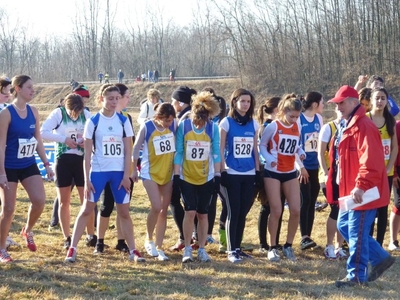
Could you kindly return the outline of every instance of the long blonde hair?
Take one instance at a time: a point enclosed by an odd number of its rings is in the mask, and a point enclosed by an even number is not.
[[[211,93],[207,91],[203,91],[198,94],[192,96],[191,113],[190,117],[195,125],[203,125],[219,114],[220,110],[219,103]]]

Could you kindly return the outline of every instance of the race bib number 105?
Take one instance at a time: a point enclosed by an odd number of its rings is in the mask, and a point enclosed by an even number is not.
[[[37,141],[34,136],[30,139],[18,139],[19,145],[17,157],[19,159],[31,157],[33,156],[36,150],[37,145]]]
[[[103,156],[104,157],[123,157],[123,142],[122,137],[108,136],[103,136],[102,142]]]

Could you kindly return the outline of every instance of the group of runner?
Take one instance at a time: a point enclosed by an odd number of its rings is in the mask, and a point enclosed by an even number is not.
[[[182,85],[172,93],[171,103],[163,102],[157,89],[151,89],[139,115],[140,129],[135,139],[132,118],[124,111],[129,101],[130,90],[123,83],[102,85],[95,99],[100,111],[93,114],[85,107],[90,95],[85,85],[74,89],[40,126],[37,109],[29,104],[35,94],[30,76],[20,75],[11,79],[1,77],[1,101],[6,103],[12,94],[12,102],[4,106],[0,116],[0,196],[2,203],[0,226],[0,261],[4,263],[12,261],[6,243],[15,207],[18,181],[23,185],[31,202],[26,223],[21,233],[30,251],[37,251],[31,230],[43,211],[45,200],[44,188],[34,156],[35,150],[42,160],[49,178],[54,176],[57,194],[55,214],[59,216],[67,262],[76,261],[78,243],[86,228],[86,245],[95,247],[96,254],[104,253],[104,237],[115,202],[117,214],[118,243],[115,248],[128,253],[129,259],[139,262],[146,261],[136,248],[133,227],[129,209],[134,183],[138,182],[139,174],[150,201],[144,250],[151,256],[161,261],[170,260],[164,251],[163,241],[167,225],[167,212],[170,207],[179,232],[178,242],[171,250],[183,250],[182,263],[194,261],[192,250],[197,250],[197,260],[204,262],[212,260],[205,249],[206,244],[215,242],[212,235],[216,214],[217,197],[221,198],[222,210],[220,218],[220,243],[230,262],[234,263],[253,258],[243,250],[242,242],[247,216],[258,192],[261,203],[259,222],[260,251],[266,253],[269,260],[275,262],[280,260],[282,255],[292,261],[296,260],[293,244],[298,227],[301,232],[300,250],[306,250],[318,246],[312,238],[316,202],[321,186],[332,210],[327,221],[327,241],[324,253],[328,259],[345,258],[347,254],[343,247],[344,240],[335,227],[339,212],[336,176],[331,167],[337,158],[331,150],[341,118],[339,111],[336,119],[324,125],[322,115],[324,104],[323,94],[309,91],[304,97],[294,94],[268,98],[259,108],[255,120],[256,100],[251,91],[241,88],[233,92],[228,103],[210,87],[199,92]],[[374,77],[375,81],[368,83],[371,98],[365,97],[365,89],[360,93],[361,103],[368,101],[368,115],[380,130],[387,168],[388,182],[398,187],[398,180],[393,180],[395,166],[399,166],[396,126],[393,116],[385,111],[396,109],[382,85],[383,80]],[[400,206],[397,199],[390,217],[390,239],[389,250],[400,250],[397,237],[400,226],[399,212]],[[70,234],[70,210],[71,190],[76,185],[82,206],[76,219],[72,234]],[[378,209],[377,240],[382,246],[387,224],[387,206]],[[54,174],[46,157],[42,139],[56,142],[56,158]],[[279,240],[285,201],[290,209],[285,243],[281,245]],[[99,199],[101,203],[96,223],[95,216]],[[360,77],[357,86],[366,80]],[[269,244],[266,237],[268,227]]]

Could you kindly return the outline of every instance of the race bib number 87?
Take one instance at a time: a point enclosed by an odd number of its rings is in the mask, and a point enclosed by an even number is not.
[[[37,141],[34,136],[30,139],[18,139],[19,145],[17,157],[19,159],[31,157],[33,156],[36,150],[37,145]]]
[[[123,142],[122,137],[108,136],[103,136],[102,142],[103,156],[104,157],[123,157]]]
[[[204,141],[193,141],[189,140],[188,142],[187,140],[186,151],[186,160],[191,161],[203,161],[208,159],[210,150],[210,142]]]
[[[283,155],[294,155],[297,148],[299,138],[292,135],[281,134],[280,133],[279,138],[278,152]]]

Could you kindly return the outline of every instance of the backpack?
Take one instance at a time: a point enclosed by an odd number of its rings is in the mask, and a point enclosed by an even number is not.
[[[148,118],[149,110],[149,104],[147,103],[146,108],[146,118]],[[140,108],[145,102],[146,104],[147,100],[147,98],[146,98],[140,101]],[[159,102],[164,103],[164,100],[163,99],[159,99]]]
[[[100,117],[100,113],[98,112],[95,116],[91,117],[91,119],[94,125],[94,128],[92,136],[93,144],[93,154],[95,150],[95,133],[97,129]],[[123,138],[127,137],[126,136],[126,133],[124,128],[124,124],[127,118],[121,114],[117,113],[118,116],[122,127],[123,129]]]

